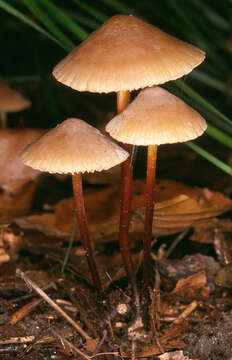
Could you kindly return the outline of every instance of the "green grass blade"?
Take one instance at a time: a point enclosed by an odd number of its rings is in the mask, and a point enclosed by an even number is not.
[[[87,27],[92,30],[96,30],[100,25],[99,22],[94,19],[90,18],[89,14],[85,15],[71,11],[67,11],[67,15],[69,15],[71,19],[72,19],[79,24],[84,26]]]
[[[77,24],[66,14],[64,10],[55,5],[49,0],[40,0],[40,2],[46,9],[56,20],[56,21],[65,26],[65,28],[72,32],[79,40],[83,40],[88,36],[88,32],[83,29],[82,27]],[[33,1],[31,0],[25,0],[28,1]],[[72,46],[74,45],[71,42]]]
[[[62,265],[61,272],[63,273],[67,264],[70,254],[75,237],[76,231],[77,222],[76,220],[76,216],[74,215],[73,219],[73,223],[72,232],[70,237],[69,244],[67,250],[65,254],[65,257]]]
[[[199,146],[192,142],[186,142],[185,144],[197,153],[206,159],[220,169],[230,175],[232,175],[232,168],[228,165],[223,162],[210,153]]]
[[[86,11],[88,14],[92,16],[96,19],[101,23],[105,22],[108,18],[108,16],[107,16],[100,11],[98,9],[87,4],[83,1],[79,0],[73,0],[73,2],[77,4],[81,9]]]
[[[195,91],[191,88],[185,83],[181,80],[176,80],[175,83],[175,85],[189,96],[196,101],[205,108],[209,111],[211,112],[228,125],[232,128],[232,121],[218,110],[215,107],[202,97]]]
[[[204,72],[197,70],[195,70],[188,75],[188,76],[201,82],[207,86],[211,86],[210,87],[219,91],[225,94],[226,92],[227,90],[229,95],[231,92],[232,94],[232,90],[228,89],[227,88],[227,84],[224,82]]]
[[[37,4],[35,0],[21,0],[24,5],[25,6],[32,12],[55,37],[59,39],[59,40],[68,51],[72,49],[74,45],[68,38],[56,25],[53,21]]]
[[[118,0],[100,0],[104,3],[109,7],[115,10],[120,13],[131,14],[132,14],[141,18],[141,15],[137,14],[133,7],[132,8],[128,6],[124,3]]]
[[[38,75],[21,75],[23,76],[6,77],[4,77],[0,76],[0,82],[5,82],[9,84],[12,83],[19,83],[36,82],[40,82],[42,80],[40,76]]]
[[[229,136],[220,130],[213,126],[209,124],[208,125],[207,130],[207,134],[215,139],[219,142],[220,142],[224,145],[230,148],[232,148],[232,137]]]
[[[12,6],[6,3],[5,1],[1,0],[0,1],[0,8],[12,15],[31,27],[36,30],[40,33],[59,45],[64,48],[66,47],[58,40],[35,22],[29,18]]]

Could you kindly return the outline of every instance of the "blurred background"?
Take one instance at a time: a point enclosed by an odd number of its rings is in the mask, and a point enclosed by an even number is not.
[[[232,55],[232,0],[223,0],[218,2],[207,0],[167,0],[159,1],[143,0],[100,0],[96,2],[83,0],[0,0],[1,41],[0,74],[0,82],[6,82],[32,101],[32,107],[21,113],[9,114],[8,119],[9,127],[17,127],[20,122],[26,127],[49,128],[69,117],[79,117],[100,128],[115,115],[116,109],[115,94],[94,94],[75,91],[58,83],[51,74],[54,67],[69,52],[112,15],[120,13],[134,15],[185,41],[194,44],[207,52],[206,60],[193,72],[181,79],[164,85],[170,91],[179,96],[196,109],[205,117],[209,125],[207,133],[190,145],[162,146],[158,166],[158,176],[182,180],[190,184],[203,185],[221,189],[225,182],[229,184],[232,171],[232,131],[231,120],[232,98],[232,75],[231,71]],[[139,151],[136,172],[137,177],[144,177],[144,152]]]

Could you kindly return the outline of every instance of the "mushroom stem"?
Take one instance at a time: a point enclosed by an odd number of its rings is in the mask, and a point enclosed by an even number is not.
[[[0,125],[1,123],[0,127],[3,128],[7,128],[7,115],[5,111],[0,111]]]
[[[150,258],[151,248],[152,232],[152,228],[154,208],[154,193],[155,175],[156,169],[157,149],[157,145],[149,145],[147,152],[147,167],[146,190],[146,203],[145,216],[144,233],[143,256],[143,288],[145,289],[149,285],[150,277]]]
[[[81,238],[85,252],[86,257],[88,262],[94,286],[96,286],[97,291],[100,296],[102,288],[99,275],[97,269],[96,262],[95,262],[88,231],[87,220],[85,209],[84,202],[82,187],[82,173],[75,173],[72,175],[73,187],[74,197],[75,201],[76,213],[77,221],[79,226]]]
[[[134,270],[130,251],[129,246],[129,235],[130,215],[131,207],[132,191],[133,169],[131,158],[131,146],[127,144],[120,144],[124,149],[129,152],[130,156],[122,164],[122,173],[121,196],[120,221],[119,230],[119,241],[121,253],[123,259],[124,265],[127,275],[132,287],[133,294],[135,301],[137,316],[140,316],[140,303],[135,274]],[[117,109],[118,113],[122,112],[126,107],[130,100],[130,91],[121,91],[117,93]]]
[[[117,92],[117,111],[118,115],[120,113],[126,108],[130,101],[130,91],[121,91]]]

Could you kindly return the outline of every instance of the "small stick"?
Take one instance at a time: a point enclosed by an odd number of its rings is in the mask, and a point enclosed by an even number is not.
[[[103,355],[112,355],[119,356],[121,358],[120,354],[117,352],[106,352],[98,353],[94,355],[90,356],[87,355],[77,348],[67,340],[64,338],[62,336],[52,329],[51,329],[54,335],[60,339],[61,343],[65,343],[72,349],[87,360],[93,359],[95,357]]]
[[[57,337],[59,338],[62,344],[65,343],[73,350],[83,357],[88,360],[90,360],[90,357],[77,348],[67,340],[64,338],[54,330],[52,329],[51,328],[52,333]]]
[[[61,309],[47,294],[36,285],[33,281],[28,278],[24,272],[19,269],[16,269],[16,274],[25,281],[25,282],[29,287],[34,289],[45,301],[59,313],[77,330],[79,334],[83,336],[86,340],[88,340],[92,339],[78,324]]]
[[[174,322],[176,324],[178,324],[185,319],[186,319],[187,316],[189,316],[189,314],[195,310],[198,305],[199,304],[195,301],[192,301],[187,307],[178,317]]]
[[[96,352],[97,354],[103,344],[107,336],[107,331],[105,328],[103,331],[103,335],[101,340],[97,346],[94,352],[93,351],[93,355],[96,355]]]
[[[3,340],[0,341],[0,345],[14,344],[19,343],[26,343],[33,342],[35,340],[35,336],[27,336],[23,337],[13,337],[9,339]]]
[[[189,229],[188,227],[188,229],[179,234],[172,243],[168,249],[164,254],[163,259],[167,259],[170,255],[174,249],[185,236],[188,233]]]

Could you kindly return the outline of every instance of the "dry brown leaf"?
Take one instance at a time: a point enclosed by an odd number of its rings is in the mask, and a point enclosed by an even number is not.
[[[205,271],[201,271],[184,279],[180,279],[177,283],[174,289],[173,288],[172,294],[179,295],[180,295],[188,299],[194,298],[200,294],[203,297],[208,297],[210,292],[210,289],[206,285],[207,280]]]
[[[198,188],[191,188],[176,182],[165,180],[158,180],[155,189],[155,197],[156,199],[153,232],[154,235],[166,235],[175,232],[181,231],[194,224],[196,220],[214,216],[226,211],[232,208],[232,201],[220,193]],[[88,218],[89,229],[93,240],[109,241],[117,241],[118,224],[119,218],[120,204],[118,200],[120,195],[118,186],[112,186],[104,189],[91,189],[85,193],[86,210]],[[138,239],[143,232],[143,221],[144,213],[143,208],[145,204],[145,183],[137,180],[134,184],[132,207],[132,215],[130,232]],[[56,224],[59,229],[66,232],[70,232],[72,227],[74,206],[73,199],[65,199],[58,203],[55,210],[56,218]]]
[[[194,226],[194,231],[190,238],[193,241],[201,243],[213,243],[215,239],[215,233],[217,233],[232,232],[232,223],[231,221],[227,221],[216,218],[211,218],[213,219],[202,220],[204,221],[198,221]]]
[[[39,231],[45,234],[45,235],[52,236],[60,237],[62,238],[67,237],[71,234],[63,232],[57,229],[55,225],[56,221],[56,219],[54,213],[44,213],[42,214],[38,214],[26,216],[25,217],[16,219],[15,222],[17,225],[24,229],[31,229]]]
[[[204,189],[188,187],[176,182],[165,180],[158,180],[156,186],[155,195],[156,199],[153,229],[153,236],[160,236],[176,233],[184,230],[189,227],[194,225],[203,218],[211,217],[222,213],[232,207],[232,201],[221,194]],[[120,206],[120,186],[110,186],[110,187],[98,189],[90,189],[85,192],[85,203],[88,220],[88,226],[92,242],[102,241],[100,242],[118,241],[118,233]],[[68,240],[72,229],[73,224],[74,202],[73,197],[59,201],[55,208],[55,224],[52,217],[52,225],[42,224],[38,217],[37,219],[29,217],[25,220],[21,221],[20,225],[23,226],[23,222],[27,222],[27,227],[37,228],[51,235],[62,236]],[[144,217],[145,193],[145,182],[139,181],[134,182],[131,220],[130,229],[130,241],[142,240],[144,227],[143,221]],[[76,240],[80,241],[79,231],[77,231]]]

